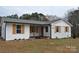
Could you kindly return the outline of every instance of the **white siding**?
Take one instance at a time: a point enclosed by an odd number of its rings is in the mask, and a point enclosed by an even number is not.
[[[24,34],[13,34],[12,32],[13,28],[12,30],[12,24],[11,23],[7,23],[6,26],[6,40],[10,40],[19,39],[24,39],[22,38],[27,39],[28,39],[30,34],[29,29],[30,31],[29,26],[28,24],[23,24],[25,25],[24,30]]]
[[[30,34],[30,24],[24,24],[26,26],[24,27],[24,34],[14,34],[12,32],[13,29],[12,29],[12,24],[11,23],[8,23],[6,24],[6,34],[5,34],[5,23],[3,23],[3,25],[2,25],[2,36],[4,38],[6,37],[6,40],[23,39],[24,38],[24,39],[29,39],[30,36],[34,35],[32,33]],[[57,21],[57,22],[51,24],[51,38],[65,38],[65,37],[71,37],[71,27],[68,24],[61,20],[61,21]],[[48,26],[48,32],[45,32],[46,29],[45,29],[45,26],[43,30],[44,33],[44,36],[50,36],[50,27]],[[55,26],[61,26],[61,32],[55,32]],[[69,32],[66,32],[64,31],[64,27],[67,26],[69,27]],[[39,35],[39,33],[34,34],[37,36]],[[6,36],[5,36],[6,35]]]
[[[51,37],[54,38],[64,38],[71,37],[71,28],[68,24],[61,20],[59,21],[58,21],[54,23],[51,24]],[[55,26],[60,26],[61,28],[61,32],[55,32]],[[65,32],[64,30],[66,29],[64,28],[65,26],[69,27],[69,32]]]

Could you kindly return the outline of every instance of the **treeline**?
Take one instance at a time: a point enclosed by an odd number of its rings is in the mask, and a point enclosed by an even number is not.
[[[79,8],[75,10],[74,9],[69,11],[67,15],[67,17],[68,21],[74,26],[71,28],[72,37],[74,38],[79,37]]]
[[[41,21],[39,20],[46,21],[47,21],[47,19],[44,14],[35,12],[36,13],[28,14],[24,14],[19,17],[17,14],[6,16],[4,16],[8,18],[21,19],[25,19],[30,20],[28,19],[33,20],[37,20]]]

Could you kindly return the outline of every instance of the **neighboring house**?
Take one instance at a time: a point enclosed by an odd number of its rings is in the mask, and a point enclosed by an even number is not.
[[[56,38],[66,38],[71,37],[71,27],[72,25],[68,22],[64,20],[58,19],[59,20],[47,21],[39,21],[29,20],[15,19],[5,18],[1,18],[0,23],[1,21],[0,26],[0,28],[1,32],[0,30],[0,35],[3,39],[7,40],[22,39],[38,38],[42,37],[40,38],[53,38],[51,39]]]
[[[47,15],[45,16],[47,20],[48,19],[50,21],[57,20],[55,19],[59,19],[61,18],[54,15]]]

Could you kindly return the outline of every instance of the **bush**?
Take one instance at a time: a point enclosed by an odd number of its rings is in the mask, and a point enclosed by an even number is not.
[[[20,38],[17,40],[22,40]]]
[[[16,40],[18,39],[13,39]]]

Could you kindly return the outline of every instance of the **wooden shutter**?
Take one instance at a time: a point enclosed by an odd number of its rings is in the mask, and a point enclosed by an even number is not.
[[[13,24],[12,27],[13,34],[16,34],[16,24]]]
[[[61,32],[61,26],[59,26],[59,32]]]
[[[21,32],[23,35],[24,31],[24,24],[22,24],[21,27]]]

